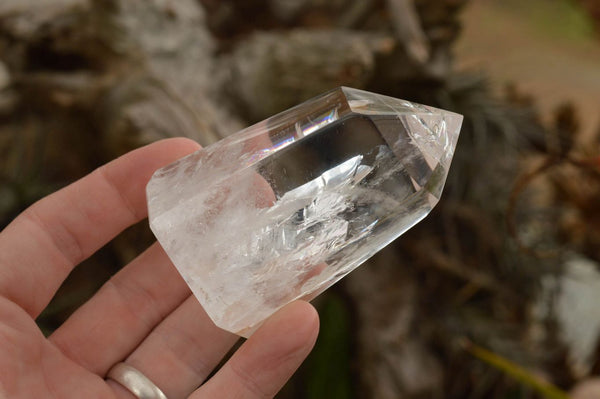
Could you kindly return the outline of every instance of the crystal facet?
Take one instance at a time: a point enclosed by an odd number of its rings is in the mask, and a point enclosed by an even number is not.
[[[426,216],[439,199],[458,138],[462,115],[342,86],[261,122],[157,171],[147,186],[150,225],[160,243],[215,324],[228,331],[247,336],[266,318],[282,306],[296,299],[312,299]]]

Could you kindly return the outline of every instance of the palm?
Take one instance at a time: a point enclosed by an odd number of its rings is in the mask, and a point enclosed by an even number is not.
[[[33,398],[60,397],[75,397],[75,393],[81,394],[83,389],[85,395],[79,397],[112,398],[116,397],[102,378],[82,367],[62,354],[58,348],[43,336],[41,332],[29,315],[16,305],[6,300],[2,300],[0,311],[3,320],[0,324],[2,339],[0,343],[0,351],[3,355],[0,361],[0,375],[2,375],[2,397],[29,397]],[[63,395],[67,387],[71,390],[71,395]]]
[[[193,398],[232,397],[241,398],[272,397],[304,358],[314,343],[318,323],[314,310],[307,303],[294,303],[272,317],[232,357],[210,380],[204,381],[237,338],[213,325],[175,270],[158,244],[153,245],[116,275],[89,301],[79,309],[46,340],[34,321],[71,269],[126,227],[145,216],[144,186],[153,170],[197,148],[186,140],[169,140],[152,145],[127,155],[63,190],[39,202],[18,218],[0,234],[0,382],[0,398],[133,398],[132,394],[113,381],[103,379],[111,366],[122,360],[141,371],[164,391],[168,398]]]

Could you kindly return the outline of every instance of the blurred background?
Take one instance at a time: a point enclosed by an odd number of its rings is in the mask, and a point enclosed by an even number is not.
[[[28,205],[133,148],[167,137],[188,136],[205,145],[331,88],[346,85],[452,110],[466,116],[444,196],[432,215],[313,302],[320,310],[322,330],[314,352],[278,398],[567,398],[600,398],[597,379],[600,374],[600,93],[600,1],[591,0],[171,0],[1,0],[0,5],[0,228],[6,225]],[[153,240],[145,221],[131,228],[74,271],[37,323],[48,335],[112,275]]]

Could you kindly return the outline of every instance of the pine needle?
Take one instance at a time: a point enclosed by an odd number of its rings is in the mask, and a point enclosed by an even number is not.
[[[522,384],[530,387],[548,399],[569,399],[569,395],[565,392],[546,380],[517,364],[491,351],[477,345],[465,338],[461,346],[472,355],[480,360],[510,376]]]

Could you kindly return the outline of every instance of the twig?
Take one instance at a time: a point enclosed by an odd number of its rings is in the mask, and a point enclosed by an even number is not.
[[[415,61],[420,64],[424,64],[430,59],[430,51],[428,39],[421,26],[420,20],[413,0],[387,0],[394,29],[399,40],[405,47],[409,56]]]

